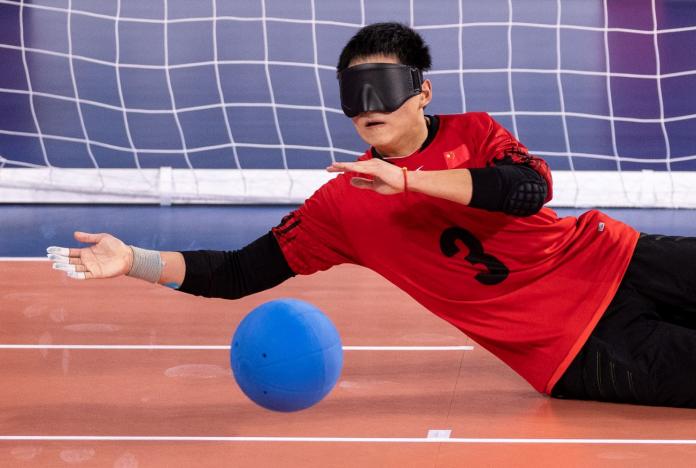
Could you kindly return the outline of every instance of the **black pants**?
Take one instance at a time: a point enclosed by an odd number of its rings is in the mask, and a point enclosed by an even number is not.
[[[586,343],[552,391],[552,397],[654,405],[696,408],[696,238],[649,235],[642,234],[618,292]]]

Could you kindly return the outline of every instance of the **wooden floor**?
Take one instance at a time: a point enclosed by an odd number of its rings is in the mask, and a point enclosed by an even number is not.
[[[582,466],[694,466],[696,458],[696,411],[692,410],[553,400],[535,392],[527,383],[454,328],[428,312],[377,275],[350,265],[309,277],[294,278],[274,290],[236,301],[198,298],[128,278],[94,282],[70,281],[41,261],[0,261],[0,366],[3,384],[0,388],[0,466],[97,466],[131,467],[167,466],[341,467]],[[227,345],[239,320],[256,305],[277,297],[295,297],[313,302],[330,316],[338,328],[345,346],[379,349],[346,349],[344,371],[334,391],[318,405],[300,413],[280,414],[261,409],[245,398],[230,375]],[[445,347],[449,349],[390,350],[384,347]]]

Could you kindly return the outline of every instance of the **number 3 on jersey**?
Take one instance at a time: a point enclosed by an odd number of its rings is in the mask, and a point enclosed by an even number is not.
[[[451,227],[444,230],[440,237],[440,246],[442,253],[446,256],[450,258],[461,252],[454,241],[459,240],[468,248],[469,252],[465,259],[473,265],[481,264],[486,268],[486,272],[481,272],[475,275],[475,279],[479,282],[485,285],[495,285],[500,283],[508,277],[509,273],[509,269],[499,260],[495,256],[485,253],[482,243],[468,230],[458,227]]]

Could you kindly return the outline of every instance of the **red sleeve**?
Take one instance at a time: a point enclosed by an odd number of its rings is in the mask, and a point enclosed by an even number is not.
[[[531,168],[544,178],[547,184],[547,195],[544,204],[552,199],[552,179],[550,169],[546,161],[540,158],[529,154],[528,149],[521,143],[507,130],[487,114],[484,114],[489,121],[489,128],[487,136],[484,139],[479,153],[480,157],[484,158],[485,165],[488,167],[501,164],[518,164],[525,165]]]
[[[304,204],[284,217],[279,225],[272,229],[289,266],[297,274],[311,274],[315,272],[325,270],[335,265],[346,263],[355,263],[353,256],[343,234],[342,224],[336,215],[338,211],[336,204],[340,197],[339,192],[343,183],[342,176],[338,176],[318,189]]]

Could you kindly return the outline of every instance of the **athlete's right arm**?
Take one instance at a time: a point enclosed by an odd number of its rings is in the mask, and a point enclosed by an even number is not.
[[[182,292],[209,297],[238,298],[270,288],[295,275],[288,265],[274,236],[270,232],[243,248],[235,251],[212,251],[160,252],[143,250],[129,246],[110,234],[95,234],[76,232],[75,237],[78,241],[93,244],[84,248],[48,247],[49,258],[55,262],[53,268],[66,272],[69,277],[77,279],[90,279],[109,278],[128,275],[177,288]]]
[[[47,250],[49,259],[54,262],[53,268],[64,272],[73,279],[99,279],[110,278],[127,275],[133,270],[134,262],[134,249],[112,235],[105,233],[87,233],[78,231],[74,233],[75,240],[92,245],[82,248],[49,247]],[[174,283],[181,284],[184,279],[186,268],[183,256],[180,252],[164,252],[159,252],[157,260],[161,266],[161,274],[158,274],[157,282],[164,284]]]
[[[278,226],[241,249],[233,251],[201,250],[197,251],[165,252],[150,251],[127,245],[110,234],[75,233],[75,239],[92,245],[82,248],[48,247],[49,258],[54,261],[54,268],[64,271],[72,278],[81,279],[109,278],[126,275],[168,285],[186,293],[203,296],[235,299],[271,288],[298,274],[307,275],[343,263],[358,263],[352,244],[345,236],[342,223],[336,214],[338,205],[345,202],[349,185],[345,179],[339,176],[321,187],[299,207],[283,218]]]

